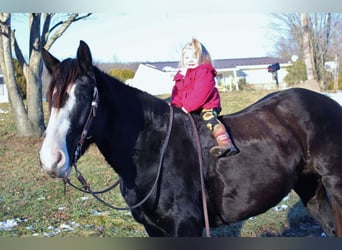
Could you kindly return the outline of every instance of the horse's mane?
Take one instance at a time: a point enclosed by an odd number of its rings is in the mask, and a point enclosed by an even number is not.
[[[56,70],[52,73],[51,78],[50,84],[47,93],[47,99],[49,104],[50,110],[53,106],[57,109],[61,108],[65,104],[68,94],[67,90],[70,85],[76,80],[80,73],[80,69],[76,59],[70,59],[70,58],[61,62],[58,66]]]
[[[69,58],[64,60],[63,60],[53,72],[51,76],[51,81],[47,93],[47,98],[49,105],[50,109],[53,107],[59,109],[64,106],[68,96],[68,91],[69,87],[73,84],[82,73],[77,61],[78,60]],[[159,107],[161,99],[158,98],[146,92],[136,88],[127,85],[120,80],[115,77],[109,75],[98,68],[97,66],[93,65],[93,69],[96,77],[98,81],[105,82],[111,82],[116,89],[116,93],[121,93],[117,96],[124,98],[128,96],[133,96],[137,97],[145,103],[149,104],[155,107]]]
[[[96,66],[93,67],[96,78],[98,82],[106,82],[111,84],[115,89],[116,98],[120,99],[120,104],[127,100],[127,97],[134,97],[140,102],[136,105],[141,106],[143,103],[146,109],[148,107],[160,110],[161,104],[166,104],[166,101],[159,98],[147,92],[135,87],[128,85],[121,80],[103,71]],[[133,103],[130,99],[130,107]]]

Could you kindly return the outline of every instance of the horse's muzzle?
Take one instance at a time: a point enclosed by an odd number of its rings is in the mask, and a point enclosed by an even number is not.
[[[48,164],[44,162],[42,155],[39,156],[40,164],[41,168],[49,175],[54,178],[66,178],[69,174],[71,170],[71,168],[68,163],[67,159],[64,153],[60,150],[56,150],[53,156],[52,164]]]

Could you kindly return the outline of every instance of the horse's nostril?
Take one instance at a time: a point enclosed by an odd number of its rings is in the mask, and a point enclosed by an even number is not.
[[[63,167],[65,163],[66,159],[65,154],[64,155],[63,151],[59,150],[57,150],[56,155],[57,153],[56,158],[56,164],[57,168]]]
[[[41,167],[52,177],[56,178],[60,177],[63,178],[67,174],[66,171],[68,171],[68,155],[65,154],[63,150],[58,149],[53,151],[53,153],[47,154],[49,153],[42,154],[42,150],[39,154],[40,156],[39,162]]]

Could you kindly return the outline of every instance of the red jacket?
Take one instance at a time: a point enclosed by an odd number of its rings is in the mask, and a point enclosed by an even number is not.
[[[210,64],[201,64],[195,68],[187,70],[185,77],[178,71],[174,78],[175,84],[172,91],[171,104],[176,106],[180,108],[184,107],[188,112],[197,111],[204,109],[209,109],[216,108],[221,110],[220,98],[218,90],[215,86],[215,77],[217,73],[213,66]]]

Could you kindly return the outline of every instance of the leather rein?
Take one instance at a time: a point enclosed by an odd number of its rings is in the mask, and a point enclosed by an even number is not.
[[[149,193],[139,202],[133,205],[126,207],[117,207],[110,204],[98,196],[98,194],[102,194],[111,190],[117,186],[121,182],[118,180],[109,187],[99,191],[93,191],[90,185],[83,176],[79,169],[77,167],[77,162],[81,155],[82,146],[87,137],[88,132],[94,118],[95,118],[99,100],[97,87],[94,87],[93,95],[93,99],[91,104],[91,108],[86,122],[83,129],[78,143],[74,154],[74,158],[72,166],[74,167],[76,173],[76,177],[83,187],[79,187],[71,182],[71,180],[67,177],[63,179],[64,183],[64,192],[66,192],[66,184],[68,184],[74,188],[82,192],[90,194],[99,201],[113,209],[118,210],[130,210],[136,208],[140,206],[150,197],[154,190],[157,185],[160,175],[165,153],[167,148],[171,133],[173,124],[173,109],[170,105],[170,111],[169,124],[167,134],[161,150],[161,155],[158,167],[157,175]]]
[[[76,176],[78,180],[82,186],[81,188],[71,182],[71,180],[67,177],[63,178],[64,186],[64,193],[66,193],[66,184],[68,184],[74,188],[82,192],[90,194],[99,201],[113,209],[118,210],[130,210],[138,207],[142,205],[152,194],[157,185],[160,175],[165,153],[168,145],[172,129],[173,123],[173,108],[170,104],[170,111],[168,128],[166,137],[161,150],[161,154],[159,162],[157,174],[155,180],[151,189],[141,201],[133,205],[130,205],[126,207],[117,207],[110,204],[98,196],[98,194],[102,194],[111,190],[117,186],[120,182],[120,180],[115,181],[112,185],[102,190],[97,191],[93,191],[90,185],[83,176],[79,169],[77,167],[77,162],[81,155],[81,151],[85,140],[87,139],[87,135],[92,122],[95,117],[99,102],[98,88],[95,85],[93,93],[93,99],[91,103],[91,108],[86,122],[82,131],[81,135],[74,154],[74,158],[72,166],[75,170]],[[210,233],[208,215],[206,200],[205,187],[204,182],[203,171],[202,154],[200,141],[198,131],[195,123],[190,113],[188,113],[195,135],[198,150],[198,154],[200,169],[200,176],[202,199],[202,203],[204,215],[206,234],[207,237],[210,237]]]

